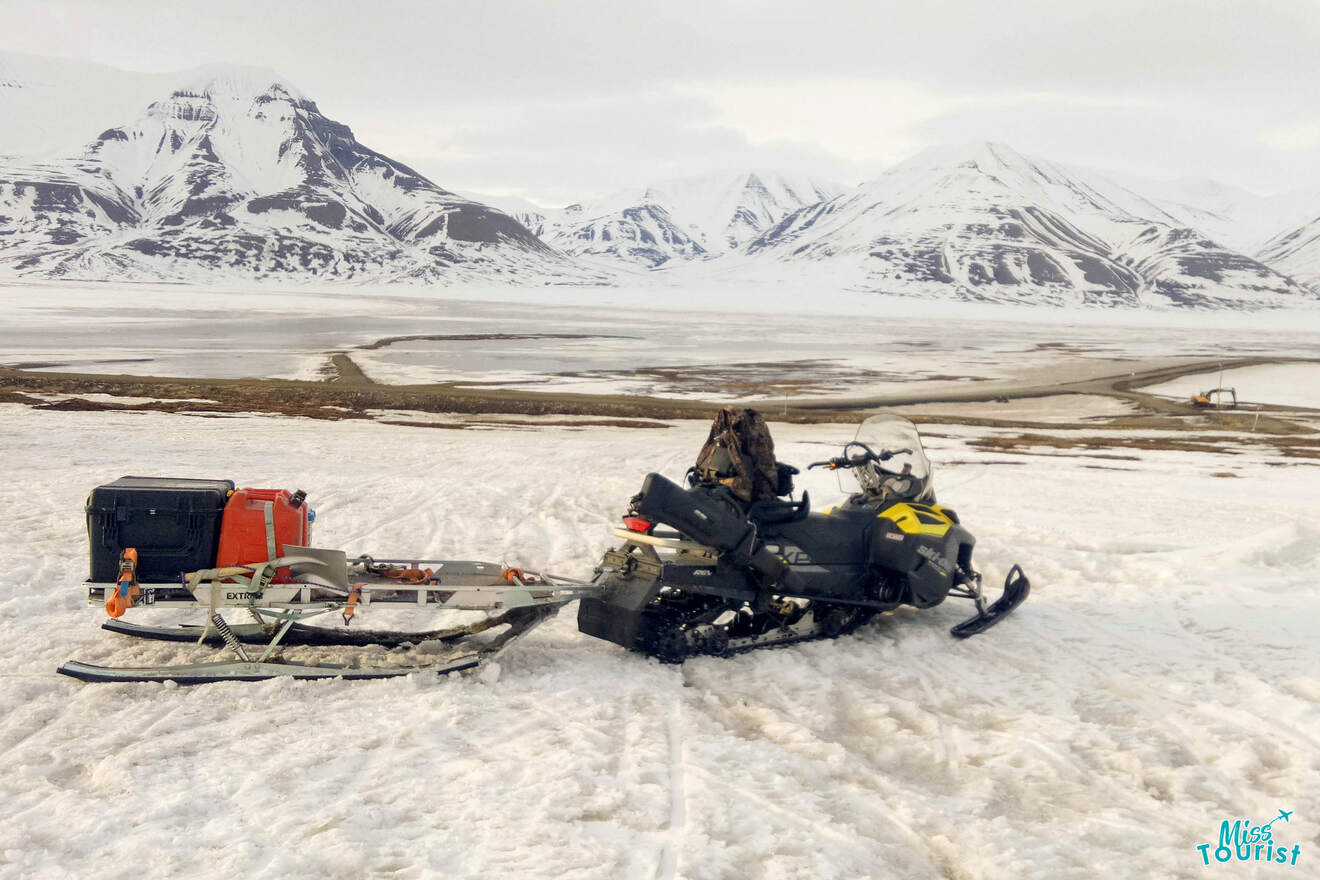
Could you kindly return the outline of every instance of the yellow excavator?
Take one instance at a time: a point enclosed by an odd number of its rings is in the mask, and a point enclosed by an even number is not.
[[[1223,408],[1234,409],[1237,405],[1236,390],[1232,387],[1219,387],[1195,394],[1190,398],[1192,406],[1200,408]]]

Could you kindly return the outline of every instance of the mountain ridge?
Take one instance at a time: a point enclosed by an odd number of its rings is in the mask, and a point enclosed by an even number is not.
[[[738,248],[792,211],[847,190],[841,184],[764,169],[728,173],[713,173],[657,182],[570,205],[562,209],[536,212],[522,217],[524,223],[551,244],[570,255],[653,270],[675,262],[713,259]]]
[[[103,274],[183,280],[221,269],[246,277],[314,275],[318,277],[442,281],[505,275],[533,281],[599,278],[552,249],[508,215],[451,193],[412,169],[358,143],[349,127],[322,115],[317,104],[267,70],[210,65],[181,75],[169,94],[153,102],[132,122],[106,129],[74,157],[0,165],[0,211],[6,235],[0,242],[0,262],[17,273],[75,277]]]
[[[1151,305],[1247,307],[1256,299],[1277,305],[1315,297],[1313,292],[1251,257],[1219,245],[1159,203],[1103,177],[1024,155],[1002,144],[984,143],[930,148],[844,196],[794,213],[746,246],[746,254],[789,264],[811,261],[834,264],[855,286],[918,295],[924,292],[982,301],[1042,301],[1061,304],[1138,306]]]
[[[107,108],[136,107],[102,128],[108,110],[61,122],[66,128],[99,123],[72,147],[58,147],[65,130],[51,124],[48,150],[0,157],[0,272],[16,276],[195,281],[230,279],[608,284],[644,278],[754,280],[782,273],[859,290],[919,297],[1106,307],[1256,308],[1282,306],[1320,298],[1320,193],[1267,198],[1207,179],[1153,183],[1036,158],[991,141],[934,146],[855,187],[781,171],[751,169],[658,181],[551,211],[522,200],[466,197],[358,141],[349,126],[325,116],[315,102],[269,68],[211,64],[175,74],[137,74],[91,64],[0,53],[0,111],[52,103],[70,90],[108,97]]]

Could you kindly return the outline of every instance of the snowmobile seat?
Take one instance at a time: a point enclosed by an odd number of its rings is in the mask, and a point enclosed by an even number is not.
[[[812,561],[809,565],[865,569],[869,567],[868,552],[872,542],[874,515],[868,512],[860,515],[824,515],[818,514],[784,523],[765,536],[766,541],[782,540],[800,549]]]
[[[799,522],[807,518],[810,513],[810,504],[809,493],[804,492],[801,500],[797,502],[779,499],[764,499],[751,504],[746,517],[759,525],[772,525]]]

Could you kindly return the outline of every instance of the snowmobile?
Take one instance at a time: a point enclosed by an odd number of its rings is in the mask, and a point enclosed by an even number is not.
[[[841,504],[820,513],[812,512],[808,493],[793,501],[792,477],[798,469],[773,461],[773,447],[755,411],[725,411],[684,487],[654,472],[646,477],[616,534],[624,543],[606,554],[595,577],[602,590],[579,601],[579,630],[674,664],[696,654],[723,656],[750,649],[844,635],[878,614],[905,605],[928,609],[951,596],[972,600],[977,613],[950,630],[962,639],[988,629],[1026,600],[1031,585],[1019,566],[1012,565],[999,598],[988,605],[971,558],[975,540],[954,511],[936,502],[931,467],[914,424],[893,414],[867,418],[838,456],[808,466],[852,474],[859,488]]]
[[[999,599],[988,605],[970,560],[974,539],[952,510],[936,503],[929,464],[914,425],[893,415],[868,418],[839,456],[809,465],[854,475],[860,490],[824,513],[811,512],[809,495],[792,499],[794,467],[775,461],[768,429],[756,411],[729,409],[719,414],[685,488],[658,474],[648,474],[615,535],[624,542],[607,553],[589,581],[484,562],[375,557],[307,546],[314,516],[302,491],[238,489],[229,481],[126,477],[93,490],[87,505],[91,565],[87,597],[111,616],[102,628],[135,638],[220,645],[228,655],[217,661],[164,666],[106,667],[71,660],[57,671],[85,681],[194,683],[274,678],[383,678],[424,670],[441,674],[471,669],[490,660],[572,601],[579,601],[579,631],[670,662],[847,634],[877,614],[904,605],[928,608],[953,595],[974,601],[977,615],[952,628],[954,636],[967,637],[995,624],[1025,600],[1030,582],[1014,564]],[[485,613],[482,619],[426,632],[351,629],[357,611],[378,604]],[[122,620],[130,608],[202,609],[202,624],[157,626]],[[315,650],[367,648],[343,662],[316,657]],[[287,646],[314,649],[311,661],[285,659]],[[343,626],[307,625],[306,619],[338,613]],[[247,615],[249,622],[232,622],[225,613]]]

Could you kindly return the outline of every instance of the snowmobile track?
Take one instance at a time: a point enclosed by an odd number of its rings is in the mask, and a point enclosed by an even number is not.
[[[679,854],[683,852],[683,841],[686,818],[686,802],[684,790],[685,763],[682,734],[682,696],[680,695],[671,705],[666,721],[669,751],[670,813],[660,860],[656,875],[657,880],[672,880],[676,876]]]

